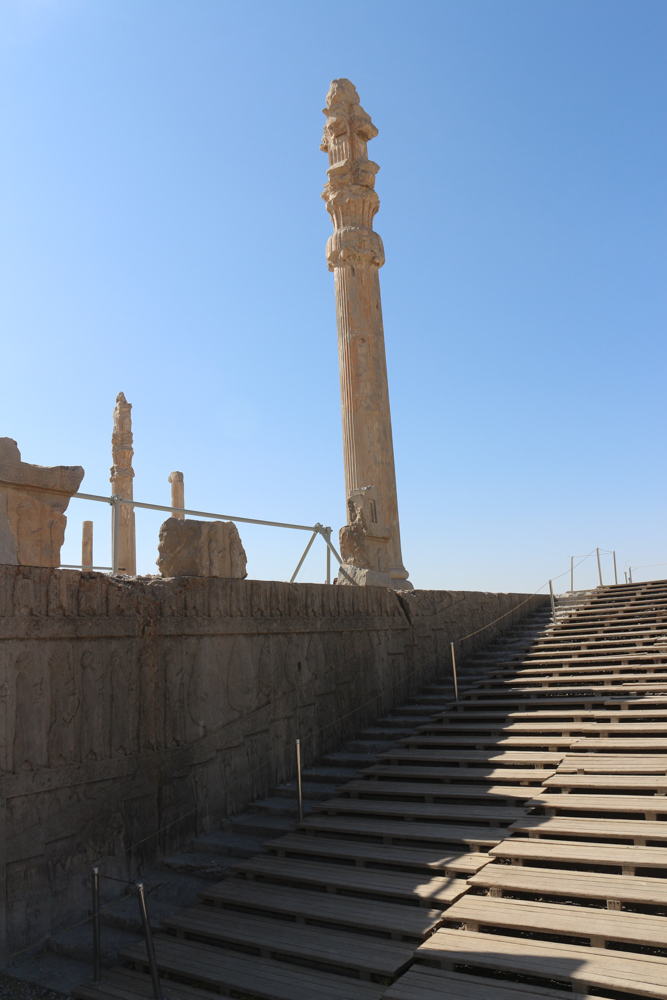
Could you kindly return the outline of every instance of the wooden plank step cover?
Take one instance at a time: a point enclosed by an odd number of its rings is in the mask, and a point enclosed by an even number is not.
[[[492,826],[437,823],[404,822],[392,819],[374,819],[372,817],[312,814],[299,826],[306,831],[321,831],[338,834],[382,838],[387,842],[395,840],[407,840],[415,842],[457,844],[462,843],[470,846],[487,848],[496,844],[507,836],[508,828]]]
[[[570,992],[564,994],[562,989],[555,990],[524,984],[490,979],[416,965],[409,970],[384,993],[382,1000],[532,1000],[564,1000],[564,996],[569,1000],[585,1000],[585,994]]]
[[[440,962],[465,964],[470,966],[558,980],[576,985],[590,986],[667,1000],[667,960],[650,956],[644,956],[591,947],[559,944],[545,941],[530,941],[523,938],[445,929],[440,929],[417,950],[417,956]]]
[[[243,907],[247,911],[255,910],[288,915],[342,927],[363,928],[371,927],[378,932],[407,938],[420,939],[431,930],[441,920],[442,908],[425,908],[367,900],[361,906],[358,898],[348,898],[340,895],[296,889],[239,879],[226,879],[199,892],[199,898],[221,906]]]
[[[464,853],[446,852],[433,848],[429,849],[402,847],[341,839],[309,836],[293,833],[269,842],[265,846],[280,855],[306,855],[347,859],[362,864],[370,864],[387,867],[412,867],[420,869],[433,869],[444,873],[471,874],[477,871],[490,860],[486,853]]]
[[[627,868],[667,868],[667,850],[663,847],[650,847],[630,845],[618,845],[599,843],[592,844],[573,841],[510,837],[488,851],[488,856],[510,859],[578,864],[603,865]]]
[[[175,931],[208,939],[212,942],[238,944],[255,948],[263,958],[271,958],[281,955],[357,970],[369,974],[394,977],[412,960],[412,946],[365,935],[308,926],[299,923],[255,915],[246,915],[205,905],[198,905],[179,912],[161,921],[162,925]]]
[[[344,890],[373,895],[388,896],[445,906],[466,890],[466,880],[452,877],[420,874],[386,872],[373,869],[352,867],[309,861],[278,858],[268,855],[259,855],[235,866],[236,870],[249,876],[271,878],[290,883],[302,883],[321,886],[334,891]]]
[[[215,986],[227,992],[233,990],[270,1000],[294,1000],[295,995],[301,1000],[368,1000],[382,995],[383,987],[349,977],[308,969],[282,962],[227,953],[214,946],[180,940],[171,936],[155,935],[154,940],[157,963],[161,971]],[[146,963],[145,945],[141,944],[122,951],[122,959],[136,963]]]
[[[495,863],[486,866],[467,880],[469,884],[478,887],[551,895],[563,895],[568,897],[612,900],[653,905],[663,905],[667,903],[667,879],[572,871],[536,867],[516,866]]]

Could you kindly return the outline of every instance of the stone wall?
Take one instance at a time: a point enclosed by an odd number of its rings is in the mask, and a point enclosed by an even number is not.
[[[526,599],[525,595],[419,591],[400,595],[388,589],[214,579],[113,579],[102,574],[0,565],[0,707],[2,727],[0,817],[1,944],[3,957],[34,944],[86,915],[89,903],[89,868],[100,860],[106,873],[133,878],[142,867],[197,833],[207,832],[294,772],[293,738],[302,736],[306,766],[447,669],[450,641],[486,624]],[[482,644],[546,600],[536,597],[474,641]]]

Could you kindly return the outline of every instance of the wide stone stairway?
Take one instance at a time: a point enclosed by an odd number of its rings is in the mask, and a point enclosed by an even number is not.
[[[227,877],[201,890],[199,903],[165,918],[155,943],[164,996],[172,1000],[209,1000],[222,994],[267,1000],[437,1000],[518,1000],[591,994],[606,998],[667,997],[667,581],[599,588],[582,596],[579,604],[561,607],[556,625],[537,621],[466,665],[473,678],[456,704],[434,693],[427,713],[400,715],[400,738],[388,744],[328,798],[316,800],[302,822],[266,842],[263,853],[234,861]],[[81,1000],[131,1000],[153,996],[143,943],[125,948],[118,966],[105,972],[102,985],[83,984],[72,994]]]

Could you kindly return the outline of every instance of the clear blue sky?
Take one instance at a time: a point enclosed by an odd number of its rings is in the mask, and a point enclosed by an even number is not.
[[[0,85],[3,145],[0,173],[2,383],[0,434],[16,438],[26,462],[84,465],[86,492],[109,491],[111,414],[119,389],[134,406],[136,499],[168,503],[170,471],[184,471],[188,506],[255,517],[342,526],[344,498],[333,281],[323,255],[331,224],[320,196],[327,163],[319,148],[325,95],[332,77],[350,77],[381,134],[370,145],[382,207],[375,221],[388,257],[381,276],[405,565],[418,587],[530,591],[596,545],[617,550],[619,566],[666,562],[665,389],[666,80],[667,2],[656,0],[444,0],[433,1],[3,0],[0,10]],[[252,578],[288,578],[307,539],[296,533],[242,528]],[[95,520],[96,561],[108,564],[108,508],[72,501],[63,562],[80,561],[80,520]],[[137,513],[139,569],[153,572],[160,515]],[[324,556],[319,544],[302,578],[323,580]],[[595,582],[591,560],[578,584]]]

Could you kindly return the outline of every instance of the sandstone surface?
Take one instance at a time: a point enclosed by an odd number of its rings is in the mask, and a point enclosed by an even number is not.
[[[85,471],[79,466],[44,467],[23,462],[16,441],[0,437],[0,563],[30,566],[57,567],[60,563],[60,552],[67,522],[65,514],[71,495],[77,492]]]
[[[171,517],[160,526],[157,564],[163,577],[187,576],[244,579],[247,575],[247,558],[236,526],[233,522],[213,521],[202,521],[177,517]]]

